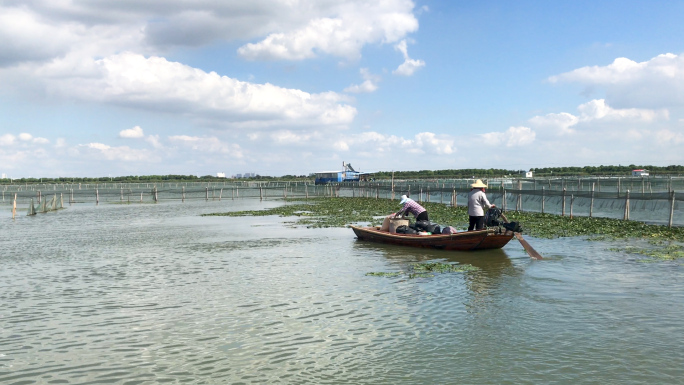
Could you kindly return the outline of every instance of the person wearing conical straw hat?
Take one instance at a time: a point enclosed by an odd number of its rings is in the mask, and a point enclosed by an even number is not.
[[[495,207],[495,205],[490,203],[487,198],[485,192],[487,185],[484,184],[481,179],[477,179],[475,183],[471,184],[471,190],[468,195],[468,206],[469,224],[468,231],[477,230],[481,230],[485,228],[484,218],[485,210],[491,207]]]

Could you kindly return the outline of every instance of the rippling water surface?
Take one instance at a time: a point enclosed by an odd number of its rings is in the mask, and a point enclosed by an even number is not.
[[[676,262],[647,264],[610,250],[611,244],[575,239],[528,239],[548,260],[531,261],[515,240],[502,250],[467,253],[442,252],[371,244],[356,241],[351,230],[291,228],[278,217],[199,217],[203,213],[271,207],[279,202],[225,201],[219,202],[166,202],[154,205],[78,205],[59,212],[12,219],[4,209],[0,217],[0,384],[139,384],[174,383],[241,384],[265,383],[306,384],[682,384],[684,373],[684,266]],[[465,263],[480,267],[479,272],[442,274],[427,278],[365,276],[367,272],[404,271],[410,263],[429,260]]]

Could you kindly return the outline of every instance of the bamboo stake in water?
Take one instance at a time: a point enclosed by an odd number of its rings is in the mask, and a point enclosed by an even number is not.
[[[96,190],[96,205],[100,204],[99,203],[99,192],[97,188]]]
[[[544,214],[545,210],[545,188],[546,187],[542,186],[542,194],[541,209],[541,213]]]
[[[574,198],[574,194],[571,194],[570,211],[570,219],[574,218],[573,217],[573,210]]]
[[[630,192],[629,188],[626,192],[625,207],[624,211],[624,215],[623,219],[625,220],[629,220],[630,212],[630,203],[629,198]]]
[[[17,198],[17,194],[15,193],[13,204],[12,217],[13,221],[15,219],[16,213]]]
[[[590,219],[593,215],[594,196],[595,190],[594,192],[595,186],[594,182],[593,184],[592,182],[591,196],[590,203],[589,215]]]
[[[185,188],[183,185],[182,190],[182,202],[186,201],[185,200]]]
[[[562,216],[565,216],[566,200],[566,190],[567,189],[563,188],[562,193]]]
[[[671,203],[669,219],[668,227],[672,227],[674,210],[675,202],[675,191],[671,191],[670,193],[671,197],[670,196]]]

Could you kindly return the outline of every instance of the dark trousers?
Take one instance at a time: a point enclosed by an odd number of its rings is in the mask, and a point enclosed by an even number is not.
[[[469,216],[469,224],[468,231],[472,231],[473,229],[480,230],[484,229],[485,227],[484,220],[484,216]]]
[[[429,212],[425,211],[421,213],[416,217],[416,221],[422,221],[420,220],[429,221],[428,217],[428,213]]]

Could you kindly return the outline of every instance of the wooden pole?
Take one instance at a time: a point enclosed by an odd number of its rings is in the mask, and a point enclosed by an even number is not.
[[[186,201],[185,200],[185,188],[183,185],[182,190],[182,202]]]
[[[39,189],[38,194],[38,204],[42,203],[41,202],[41,197],[42,199],[41,195],[41,191]]]
[[[519,211],[521,212],[523,211],[522,196],[522,182],[520,179],[518,182],[518,191],[519,189],[518,197],[518,201]]]
[[[621,185],[621,178],[618,178],[617,192],[617,196],[618,198],[620,197]],[[593,191],[593,186],[592,189]]]
[[[260,195],[260,201],[263,201],[263,190],[261,186],[259,187]]]
[[[574,218],[573,217],[573,212],[574,198],[574,194],[571,194],[570,211],[570,219]]]
[[[671,197],[670,196],[671,203],[669,219],[668,227],[672,227],[673,222],[673,218],[675,202],[675,191],[671,191],[670,193]]]
[[[205,187],[205,200],[208,201],[209,196],[208,191],[208,187]]]
[[[96,205],[100,204],[99,203],[99,192],[97,188],[96,190]]]
[[[394,171],[392,171],[391,186],[391,199],[394,200],[394,195],[395,197],[394,190]]]
[[[542,186],[542,194],[541,209],[541,213],[544,214],[545,210],[545,188],[546,187]]]
[[[562,193],[562,216],[565,216],[566,200],[566,190],[567,189],[563,188]]]
[[[595,191],[594,192],[595,187],[595,183],[592,183],[591,196],[590,202],[589,217],[591,218],[593,215],[594,195]]]
[[[71,189],[70,201],[70,205],[74,202],[73,193],[73,189]]]
[[[222,192],[223,188],[220,189],[219,201],[221,201],[222,196]]]
[[[625,220],[629,220],[630,210],[630,203],[629,198],[630,192],[629,188],[626,192],[625,206],[623,219]]]
[[[309,197],[308,190],[308,184],[305,184],[305,194],[307,201]]]
[[[15,193],[13,204],[12,214],[12,218],[14,221],[16,214],[17,198],[17,194]]]

